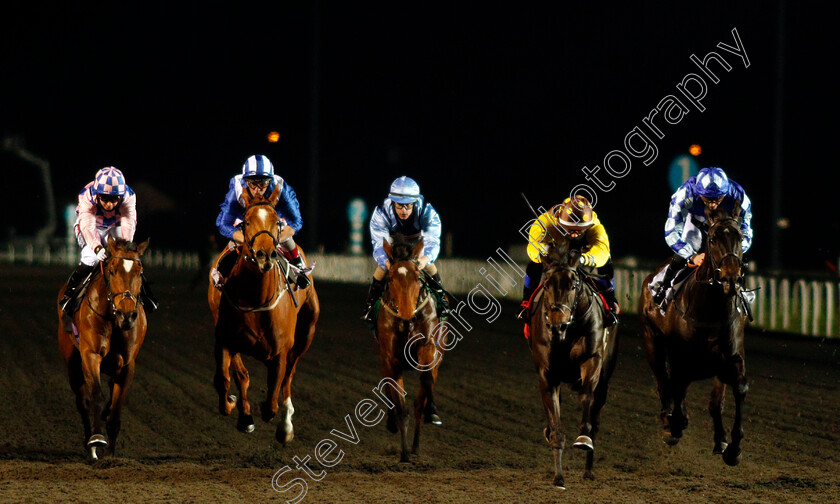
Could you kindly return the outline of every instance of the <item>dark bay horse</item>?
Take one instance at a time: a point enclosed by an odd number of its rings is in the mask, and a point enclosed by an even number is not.
[[[733,466],[739,463],[743,436],[742,409],[749,384],[745,374],[744,331],[747,320],[740,291],[744,283],[740,224],[740,202],[736,202],[734,213],[730,214],[720,209],[706,212],[709,228],[708,237],[704,245],[705,261],[686,282],[662,315],[647,287],[654,274],[645,279],[639,310],[644,336],[645,354],[654,374],[661,405],[660,415],[666,442],[671,445],[678,442],[688,424],[688,416],[685,400],[688,385],[693,381],[714,377],[709,409],[714,425],[714,454],[723,454],[724,462]],[[732,388],[735,401],[735,412],[731,443],[727,445],[727,435],[721,419],[726,384]]]
[[[447,322],[439,322],[435,300],[421,279],[422,275],[417,262],[423,251],[422,238],[413,246],[397,233],[392,237],[393,245],[386,240],[382,243],[390,264],[387,282],[378,314],[375,333],[379,346],[379,359],[382,378],[391,378],[404,390],[402,374],[412,367],[420,371],[420,388],[414,404],[414,415],[415,423],[412,453],[418,453],[421,423],[441,424],[434,402],[434,389],[443,352],[442,348],[448,331]],[[399,432],[401,437],[401,462],[409,461],[407,438],[407,411],[405,405],[405,396],[389,387],[390,398],[395,407],[388,410],[387,429],[393,433]]]
[[[110,445],[110,452],[114,455],[121,424],[121,409],[135,372],[135,360],[143,343],[147,327],[146,313],[139,299],[143,272],[141,257],[148,247],[148,241],[138,244],[109,237],[107,244],[109,258],[100,263],[99,272],[95,273],[77,310],[72,317],[73,323],[78,332],[78,340],[64,325],[62,309],[58,308],[59,325],[58,334],[59,349],[67,365],[70,385],[76,397],[76,406],[81,416],[85,434],[85,446],[92,460],[98,459],[97,449],[103,450]],[[100,378],[103,373],[109,375],[110,398],[103,408],[103,395]],[[102,423],[106,422],[107,438],[103,435]],[[63,296],[66,285],[59,291],[58,300]]]
[[[254,422],[248,397],[249,375],[240,355],[248,355],[264,363],[268,371],[267,400],[260,405],[262,419],[268,423],[280,412],[279,399],[282,391],[283,414],[275,434],[277,440],[285,445],[293,439],[291,384],[299,358],[306,352],[312,342],[320,310],[319,300],[313,283],[305,289],[298,289],[287,282],[285,270],[288,266],[277,249],[283,224],[274,209],[281,194],[278,186],[270,195],[252,200],[245,193],[246,203],[243,226],[244,242],[238,248],[236,262],[221,288],[217,288],[211,275],[208,293],[208,300],[215,324],[215,348],[216,368],[214,383],[218,396],[220,414],[229,415],[235,404],[239,412],[237,428],[244,432],[253,432]],[[234,379],[240,391],[240,398],[229,394],[232,367]],[[227,254],[223,252],[214,262],[214,269],[219,267],[219,262]]]
[[[567,383],[577,392],[582,411],[579,434],[573,446],[587,452],[584,478],[593,480],[594,441],[599,429],[601,411],[606,401],[609,381],[616,364],[617,342],[617,325],[604,328],[605,316],[597,296],[584,279],[584,272],[578,269],[579,251],[569,249],[569,242],[564,236],[554,236],[554,242],[542,258],[545,269],[543,286],[531,310],[531,333],[529,343],[539,382],[539,387],[548,423],[544,435],[553,453],[555,465],[554,486],[565,489],[565,480],[562,468],[562,454],[565,444],[560,415],[560,384]]]

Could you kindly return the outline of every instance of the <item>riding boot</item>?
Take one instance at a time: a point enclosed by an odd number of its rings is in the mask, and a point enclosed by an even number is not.
[[[147,280],[144,274],[140,275],[142,280],[140,292],[140,298],[146,313],[151,313],[155,311],[159,308],[159,303],[153,293],[151,287],[152,282]]]
[[[448,301],[448,297],[442,283],[441,278],[439,273],[436,273],[430,277],[436,285],[432,286],[441,301],[438,312],[438,317],[442,318],[447,316],[450,310],[449,302]]]
[[[361,319],[370,323],[375,323],[374,314],[374,307],[376,302],[381,296],[384,290],[386,284],[386,280],[378,280],[373,278],[370,285],[368,296],[366,300],[362,318]]]
[[[300,289],[304,289],[309,286],[311,282],[305,273],[301,272],[296,279],[296,284]],[[303,257],[299,255],[290,260],[290,264],[291,264],[299,269],[303,270],[306,266],[303,261]]]
[[[67,281],[67,286],[65,290],[63,298],[59,302],[59,306],[66,315],[71,316],[76,308],[77,294],[82,283],[93,270],[95,266],[88,266],[80,262]]]
[[[618,322],[617,316],[620,312],[620,308],[616,298],[614,288],[609,290],[603,291],[601,293],[604,297],[609,307],[609,309],[604,322],[604,327],[609,327]]]
[[[658,306],[661,306],[665,300],[666,294],[672,283],[676,275],[687,263],[686,259],[678,255],[675,255],[667,267],[664,277],[657,290],[653,298],[654,303]]]

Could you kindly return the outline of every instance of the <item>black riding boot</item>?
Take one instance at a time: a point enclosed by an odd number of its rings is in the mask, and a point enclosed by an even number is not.
[[[653,301],[657,306],[661,306],[665,299],[666,293],[670,287],[677,273],[687,264],[687,260],[679,255],[675,255],[672,259],[666,270],[665,275],[654,296]]]
[[[441,300],[441,304],[438,311],[438,317],[442,318],[447,316],[450,310],[450,308],[447,295],[442,283],[441,278],[439,273],[436,273],[430,277],[436,285],[433,285],[433,288],[440,298]]]
[[[366,300],[364,310],[361,319],[370,323],[375,323],[374,314],[374,306],[376,302],[381,296],[384,290],[386,284],[386,280],[377,280],[374,278],[371,282],[367,299]]]
[[[157,298],[154,295],[151,289],[152,282],[148,282],[144,274],[140,276],[142,280],[140,293],[140,297],[146,313],[151,313],[158,309],[159,305]]]
[[[609,310],[606,316],[604,323],[604,327],[609,327],[613,325],[618,322],[617,315],[618,307],[618,303],[616,298],[614,289],[609,289],[611,290],[601,292],[605,299],[609,307]]]
[[[80,262],[67,281],[67,286],[65,290],[63,298],[59,302],[59,306],[66,315],[71,316],[76,308],[77,295],[79,288],[82,283],[93,270],[95,266],[88,266]]]
[[[304,289],[309,286],[311,282],[305,273],[300,273],[296,279],[296,284],[300,289]],[[290,260],[290,264],[302,270],[306,267],[303,261],[302,256],[298,255],[299,256]]]

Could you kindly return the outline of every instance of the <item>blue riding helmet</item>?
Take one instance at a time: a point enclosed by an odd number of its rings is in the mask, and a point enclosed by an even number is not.
[[[406,176],[402,176],[394,181],[390,187],[389,198],[396,203],[405,204],[414,203],[420,199],[421,197],[419,185],[412,179]]]
[[[94,180],[93,191],[94,194],[118,196],[124,196],[126,193],[126,183],[123,173],[118,169],[112,166],[100,169],[97,173]]]
[[[273,177],[274,173],[274,167],[270,160],[265,155],[253,155],[247,159],[242,168],[242,176],[245,178],[256,177],[260,178],[267,177]]]
[[[729,180],[725,172],[720,167],[708,167],[700,170],[696,178],[696,185],[699,195],[709,198],[716,198],[728,194],[730,187]]]

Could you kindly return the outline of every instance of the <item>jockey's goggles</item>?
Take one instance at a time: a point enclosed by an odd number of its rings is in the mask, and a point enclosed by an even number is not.
[[[246,178],[246,182],[248,185],[260,188],[265,188],[269,186],[270,180],[269,178]]]
[[[100,203],[117,203],[121,200],[121,196],[117,195],[107,194],[99,194],[98,199]]]

